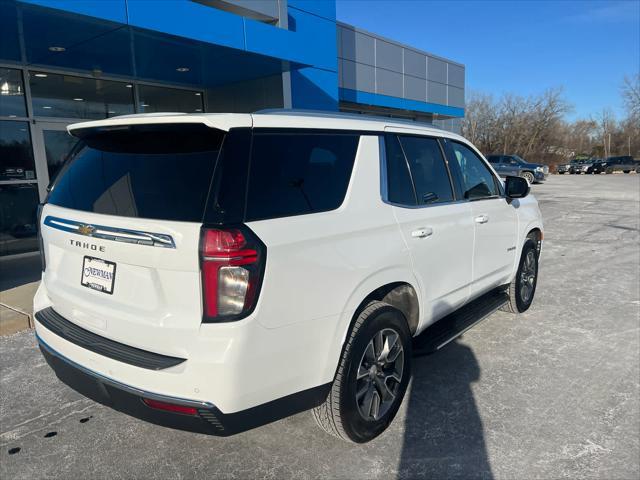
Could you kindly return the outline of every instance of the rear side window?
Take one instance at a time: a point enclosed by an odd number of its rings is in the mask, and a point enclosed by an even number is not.
[[[412,206],[416,205],[416,197],[407,162],[397,136],[388,134],[385,137],[385,149],[387,173],[387,197],[390,202],[401,205],[408,205]]]
[[[413,136],[399,136],[401,145],[408,162],[415,188],[418,205],[449,202],[454,200],[450,178],[437,140],[432,138]]]
[[[246,211],[246,220],[250,221],[306,214],[332,210],[338,208],[343,202],[350,179],[360,135],[354,134],[343,134],[291,132],[261,132],[255,129],[253,138]]]
[[[103,214],[131,217],[196,222],[202,221],[214,169],[224,134],[203,125],[174,124],[119,127],[108,129],[79,132],[85,145],[64,168],[56,181],[48,198],[49,203],[72,209]]]

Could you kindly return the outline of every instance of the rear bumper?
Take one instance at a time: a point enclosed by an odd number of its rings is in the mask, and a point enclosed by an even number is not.
[[[215,406],[208,402],[173,397],[146,391],[114,380],[82,366],[74,362],[55,350],[36,334],[37,341],[45,359],[60,380],[81,394],[97,402],[121,412],[151,423],[176,429],[219,436],[227,436],[257,427],[314,407],[322,403],[329,391],[330,384],[323,385],[241,411],[225,415]],[[157,410],[146,405],[142,399],[154,400],[196,409],[197,413],[192,415]]]

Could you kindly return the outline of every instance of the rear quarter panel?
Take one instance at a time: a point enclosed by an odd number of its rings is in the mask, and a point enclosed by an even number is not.
[[[388,283],[402,281],[415,285],[408,252],[395,221],[391,206],[383,203],[380,196],[379,144],[377,135],[361,136],[349,187],[343,205],[335,211],[247,223],[267,246],[267,262],[264,281],[254,317],[267,329],[278,329],[294,324],[307,324],[308,328],[302,330],[302,337],[290,341],[305,343],[305,351],[300,353],[300,358],[290,358],[301,369],[309,369],[309,378],[316,378],[317,383],[332,381],[345,337],[354,312],[363,299],[375,289]],[[305,330],[314,338],[306,338]]]

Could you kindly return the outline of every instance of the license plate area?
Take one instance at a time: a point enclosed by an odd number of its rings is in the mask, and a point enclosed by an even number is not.
[[[116,270],[116,263],[89,256],[84,256],[81,281],[81,285],[103,293],[112,294],[114,286]]]

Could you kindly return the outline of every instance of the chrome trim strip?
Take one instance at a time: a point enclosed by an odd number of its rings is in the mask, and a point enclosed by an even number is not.
[[[52,216],[47,216],[42,224],[63,231],[94,238],[119,242],[143,245],[166,248],[176,248],[175,243],[171,235],[117,228],[80,222]]]
[[[52,355],[56,357],[70,366],[96,379],[113,387],[141,397],[164,402],[178,404],[191,407],[209,409],[214,408],[213,404],[209,402],[199,401],[170,396],[146,391],[117,381],[80,365],[61,354],[45,342],[37,333],[35,335],[39,345]]]

